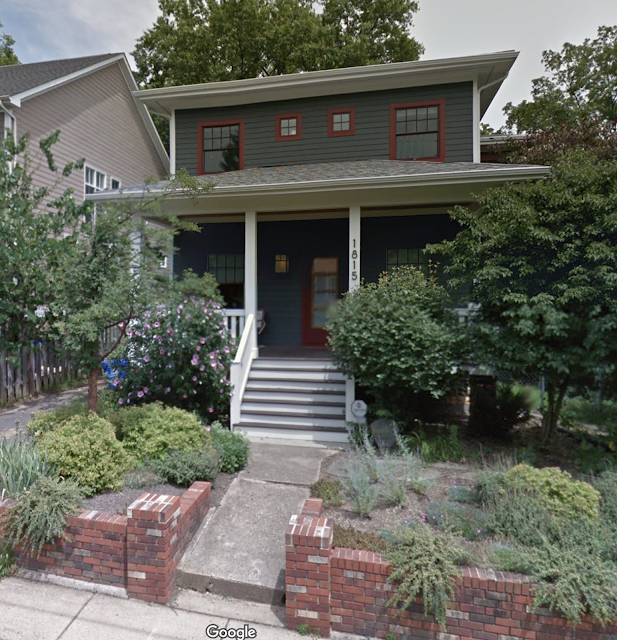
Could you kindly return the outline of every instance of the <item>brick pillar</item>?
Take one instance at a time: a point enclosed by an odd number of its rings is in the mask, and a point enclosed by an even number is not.
[[[127,509],[127,591],[129,596],[146,601],[166,604],[171,596],[174,586],[175,569],[172,548],[175,544],[178,536],[176,529],[181,515],[180,497],[152,494],[144,494]]]
[[[292,516],[286,532],[286,624],[289,629],[297,629],[299,625],[307,625],[312,632],[327,638],[330,634],[331,552],[333,537],[332,521],[321,517],[323,501],[312,499],[307,501],[300,516]]]

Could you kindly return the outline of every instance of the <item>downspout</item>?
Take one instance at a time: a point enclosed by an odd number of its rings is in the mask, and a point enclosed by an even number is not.
[[[479,163],[481,162],[480,128],[480,97],[482,92],[486,89],[496,84],[501,83],[507,78],[509,74],[504,75],[504,76],[485,84],[477,89],[475,93],[473,106],[474,114],[474,138],[473,161]],[[474,86],[477,86],[477,81],[474,81]]]

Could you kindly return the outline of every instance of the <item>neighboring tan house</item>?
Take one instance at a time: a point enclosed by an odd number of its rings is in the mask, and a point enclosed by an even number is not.
[[[76,170],[63,184],[63,188],[72,188],[78,201],[82,201],[86,194],[143,182],[147,178],[163,179],[169,172],[169,160],[147,109],[134,95],[137,86],[124,54],[119,53],[0,67],[0,137],[8,134],[18,138],[26,134],[30,136],[29,154],[33,157],[34,182],[36,186],[51,186],[55,180],[39,150],[38,141],[60,129],[59,141],[51,148],[59,170],[68,162],[85,158],[86,164],[83,170]]]
[[[256,435],[335,440],[347,439],[346,421],[354,421],[354,384],[334,369],[325,347],[327,334],[324,329],[331,305],[346,291],[356,288],[362,279],[375,282],[380,273],[408,263],[428,270],[428,257],[421,251],[427,244],[454,237],[458,229],[447,213],[454,205],[471,203],[473,194],[495,185],[544,177],[547,167],[480,163],[480,121],[519,54],[512,51],[460,58],[398,63],[140,91],[136,97],[152,111],[170,119],[172,173],[182,168],[215,187],[197,200],[175,194],[164,205],[170,212],[202,224],[202,234],[183,233],[177,239],[176,274],[187,268],[215,274],[228,303],[228,324],[242,339],[231,371],[235,390],[231,408],[231,424]],[[144,187],[129,187],[115,194],[95,194],[92,199],[141,197]],[[149,187],[152,194],[165,188],[163,183]]]

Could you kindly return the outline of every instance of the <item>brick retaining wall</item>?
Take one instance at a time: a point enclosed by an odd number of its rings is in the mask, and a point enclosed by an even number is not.
[[[293,629],[305,624],[314,632],[327,638],[331,630],[384,639],[389,633],[399,640],[560,640],[567,638],[581,640],[617,640],[617,623],[605,628],[587,619],[574,626],[559,615],[547,610],[531,612],[533,586],[523,576],[497,571],[464,568],[457,582],[455,597],[447,611],[445,628],[440,628],[432,616],[425,616],[422,601],[417,601],[403,612],[386,606],[394,587],[386,581],[392,568],[378,553],[332,547],[332,521],[322,518],[322,501],[317,499],[306,500],[301,516],[293,516],[286,532],[286,601],[287,627]]]
[[[128,508],[126,516],[86,510],[76,516],[68,516],[66,532],[69,539],[45,545],[37,559],[15,548],[16,562],[21,568],[123,589],[131,597],[152,602],[167,603],[175,586],[175,570],[185,550],[209,509],[211,486],[209,482],[196,482],[181,496],[169,496],[145,493]],[[0,502],[0,513],[11,506],[12,501]]]

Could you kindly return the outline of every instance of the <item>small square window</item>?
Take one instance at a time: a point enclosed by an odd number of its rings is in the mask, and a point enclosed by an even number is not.
[[[275,257],[275,273],[289,273],[289,259],[288,255],[282,254],[276,254]]]
[[[276,115],[276,133],[275,137],[277,141],[301,139],[301,129],[302,119],[301,114]]]
[[[347,108],[345,109],[331,109],[328,113],[328,137],[355,135],[355,109],[351,108]]]

